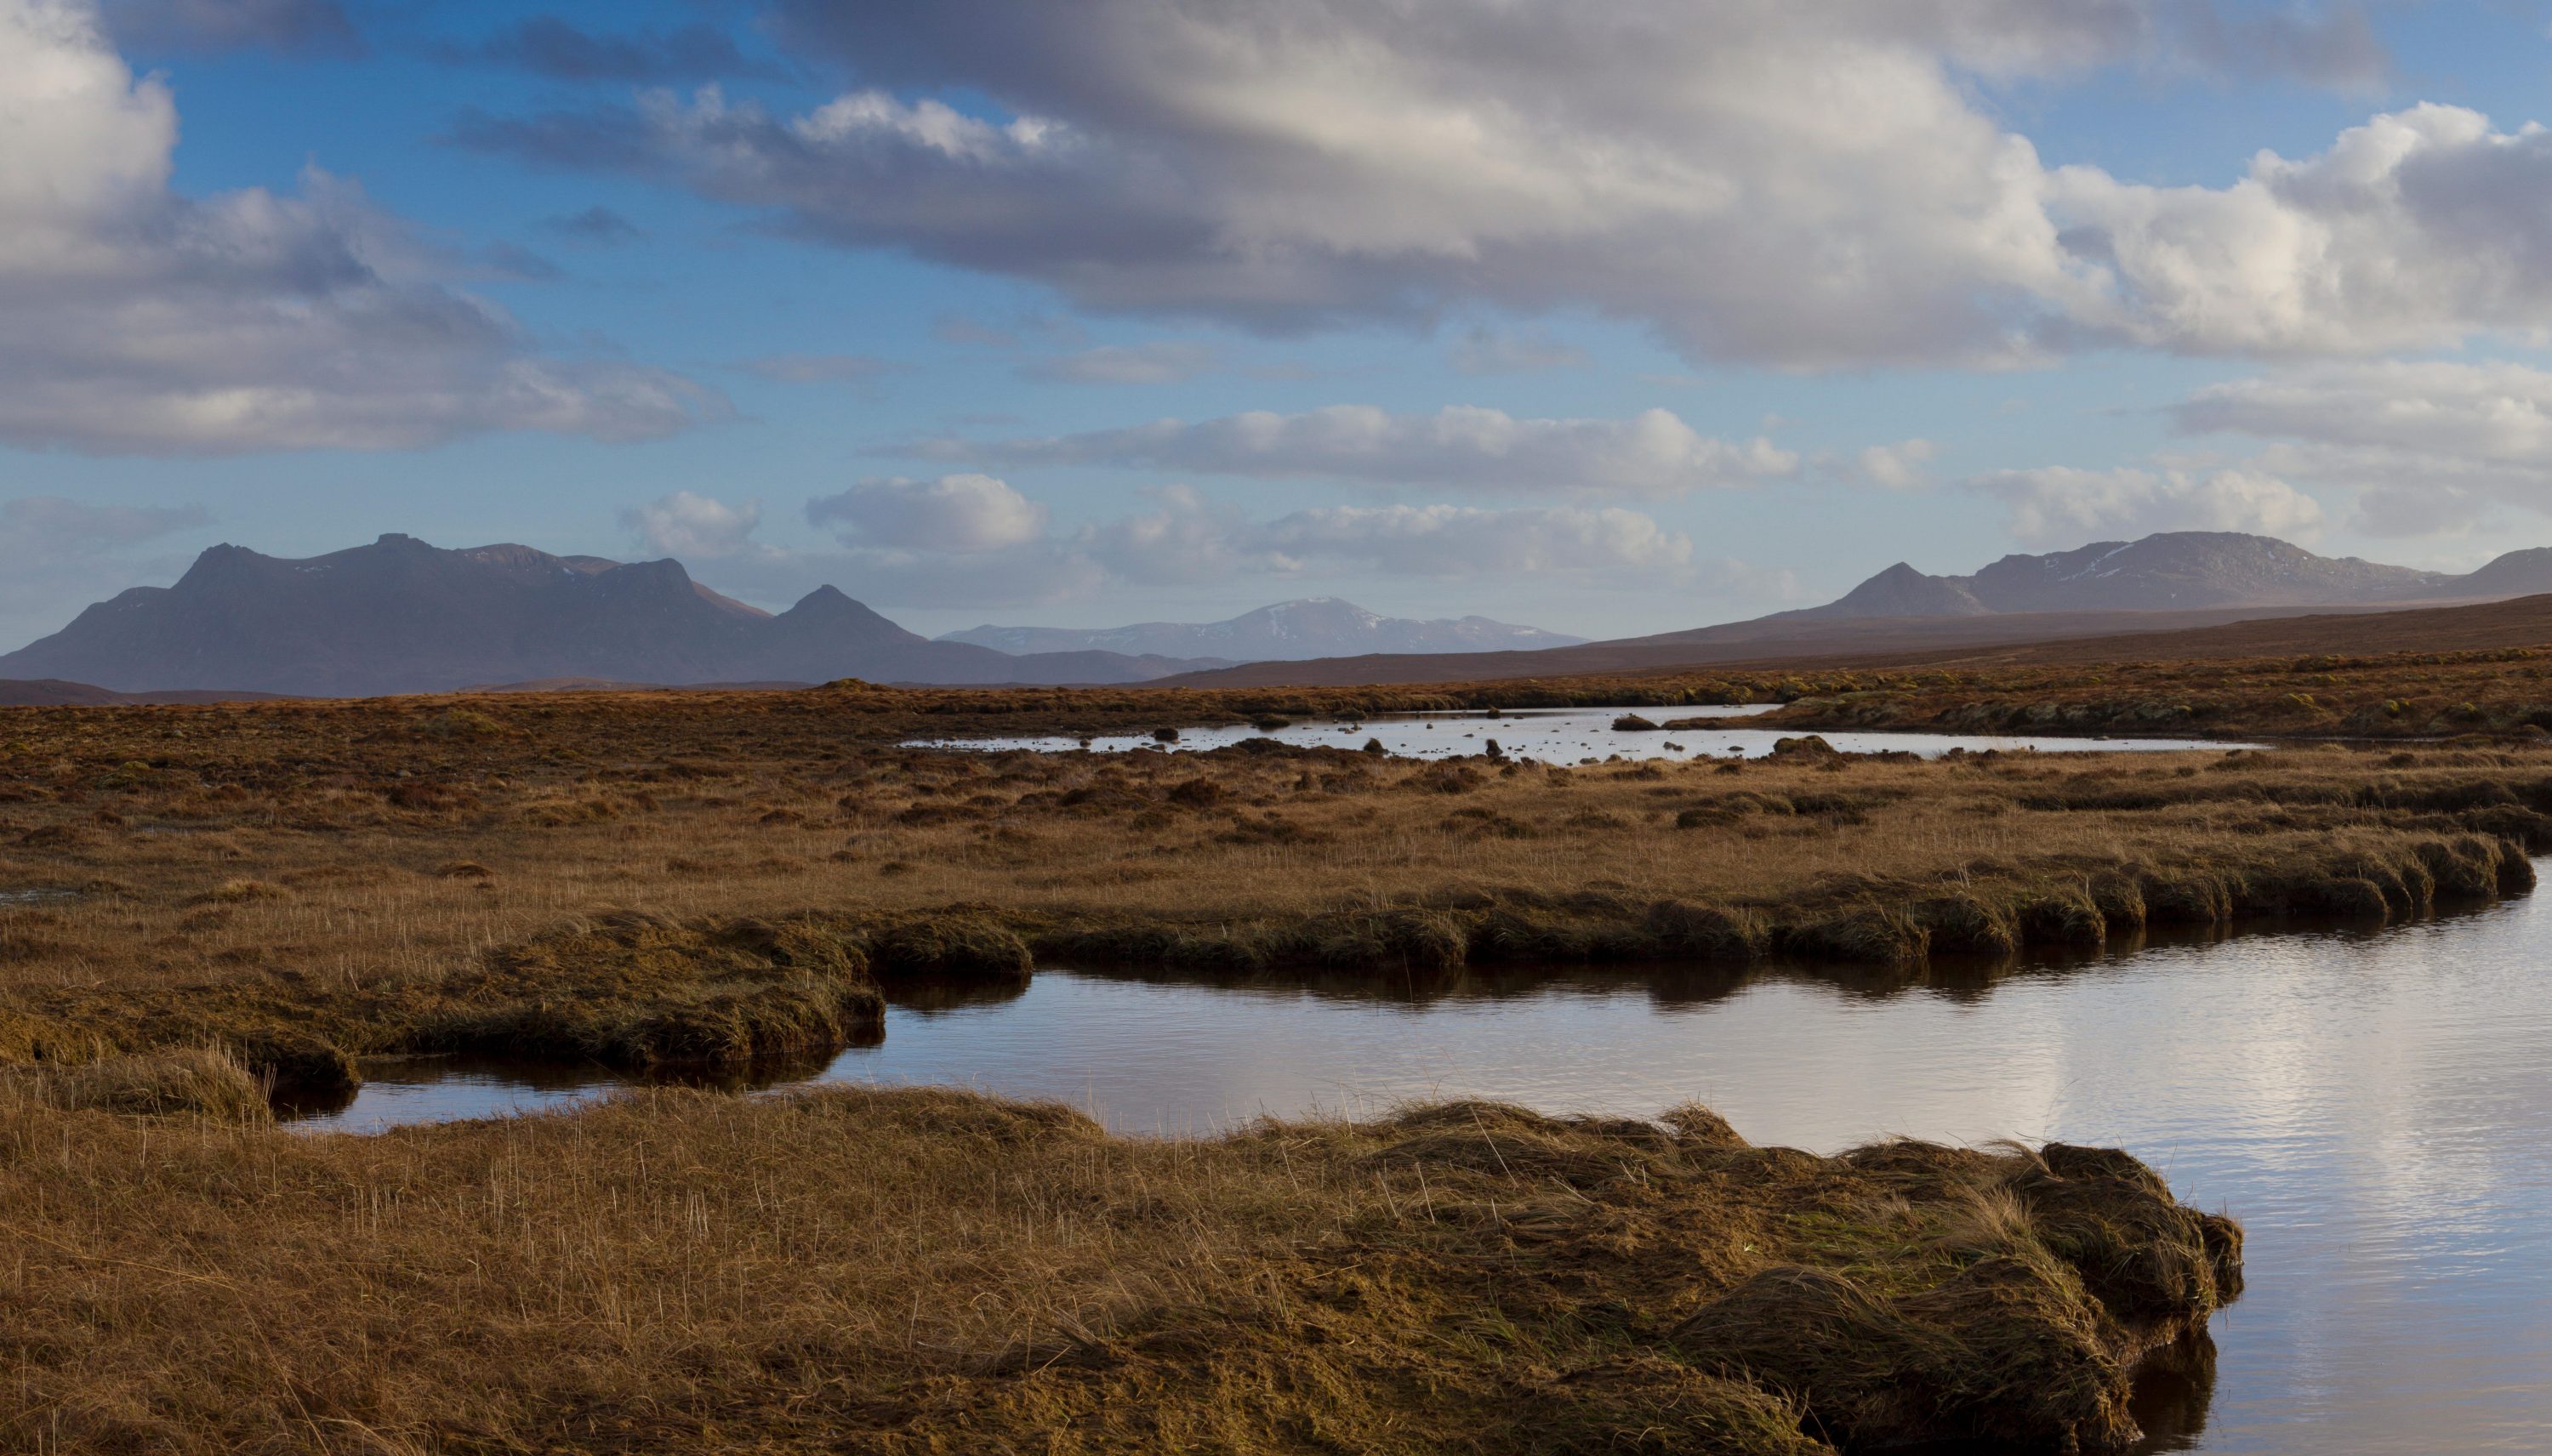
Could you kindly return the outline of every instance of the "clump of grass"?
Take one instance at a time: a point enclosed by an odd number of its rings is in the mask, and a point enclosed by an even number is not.
[[[2010,905],[1993,902],[1971,893],[1954,891],[1925,898],[1911,907],[1910,917],[1922,928],[1928,951],[1961,955],[2006,958],[2017,952],[2021,943],[2019,916]]]
[[[1656,948],[1664,958],[1697,960],[1708,963],[1745,964],[1760,959],[1769,949],[1771,936],[1758,912],[1667,899],[1651,904],[1645,915],[1646,926],[1656,939]]]
[[[2019,934],[2026,944],[2073,949],[2098,949],[2106,943],[2110,919],[2086,887],[2053,886],[2024,896],[2016,907]]]
[[[899,921],[878,932],[869,943],[870,964],[877,975],[891,979],[914,978],[946,980],[1025,980],[1033,971],[1034,957],[1029,945],[1012,930],[989,918],[976,914],[949,913]]]
[[[53,1065],[15,1072],[0,1071],[0,1088],[11,1088],[49,1106],[69,1110],[91,1110],[152,1117],[192,1117],[232,1123],[264,1122],[271,1119],[267,1085],[229,1053],[218,1048],[168,1049],[142,1055],[111,1057],[72,1066]]]
[[[1780,925],[1774,933],[1774,946],[1785,955],[1807,961],[1824,961],[1855,965],[1904,965],[1921,961],[1930,947],[1930,929],[1902,906],[1872,899],[1836,905],[1797,922]]]
[[[837,920],[810,914],[767,921],[748,917],[686,923],[625,910],[497,951],[441,988],[444,1010],[428,1014],[401,1035],[399,1048],[588,1060],[626,1069],[698,1062],[747,1062],[839,1048],[875,1030],[885,1009],[858,934]]]

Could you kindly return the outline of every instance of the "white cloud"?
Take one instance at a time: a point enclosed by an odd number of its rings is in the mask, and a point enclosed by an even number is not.
[[[2476,141],[2471,113],[2405,112],[2302,164],[2266,157],[2234,188],[2153,189],[2083,166],[2050,170],[2029,139],[2002,127],[1976,86],[2116,64],[2276,69],[2355,85],[2381,74],[2384,61],[2359,14],[2126,0],[1874,0],[1569,3],[1149,0],[967,0],[885,8],[781,0],[781,23],[798,49],[854,66],[869,85],[793,119],[707,91],[617,109],[468,122],[462,141],[563,165],[634,168],[756,209],[798,236],[1047,282],[1089,309],[1209,316],[1277,331],[1385,318],[1420,323],[1476,303],[1523,315],[1569,307],[1647,324],[1687,355],[1816,367],[1941,362],[2003,365],[2119,340],[2201,353],[2375,349],[2404,337],[2552,324],[2529,242],[2545,230],[2510,199],[2539,192],[2531,134]],[[2434,281],[2389,279],[2423,248],[2441,251]],[[961,112],[939,95],[989,98]]]
[[[1022,365],[1020,372],[1027,377],[1053,382],[1100,384],[1155,384],[1181,382],[1215,370],[1221,364],[1216,352],[1207,346],[1183,341],[1157,341],[1135,346],[1104,346]]]
[[[473,267],[435,255],[350,184],[312,169],[294,196],[254,188],[189,198],[168,189],[178,117],[168,88],[157,77],[137,79],[104,40],[86,0],[0,0],[0,314],[8,323],[0,360],[0,442],[110,453],[187,454],[309,448],[399,449],[488,430],[545,430],[613,440],[662,436],[721,409],[718,398],[677,374],[610,362],[570,362],[541,356],[503,313],[450,285]]]
[[[2121,183],[2092,167],[2067,167],[2051,175],[2050,214],[2068,225],[2067,246],[2096,268],[2102,299],[2074,309],[2073,320],[2093,335],[2204,354],[2348,355],[2440,345],[2495,331],[2537,334],[2552,326],[2552,220],[2538,200],[2552,189],[2552,135],[2536,124],[2500,133],[2478,111],[2424,103],[2345,131],[2327,152],[2295,161],[2262,152],[2241,180],[2227,188],[2161,188]]]
[[[2505,363],[2391,362],[2323,366],[2219,383],[2200,389],[2174,410],[2178,424],[2187,432],[2230,432],[2268,439],[2293,439],[2322,445],[2379,449],[2537,466],[2552,466],[2552,372]]]
[[[810,522],[841,529],[839,549],[798,552],[754,542],[760,509],[682,492],[624,513],[624,523],[653,550],[703,563],[708,579],[761,600],[781,603],[827,581],[876,606],[990,607],[1087,599],[1111,588],[1345,575],[1428,579],[1536,578],[1626,590],[1699,581],[1757,597],[1795,595],[1795,582],[1734,563],[1699,560],[1688,537],[1633,510],[1554,507],[1488,509],[1450,504],[1314,507],[1263,519],[1184,485],[1152,490],[1146,509],[1063,531],[1052,528],[1045,509],[991,476],[952,476],[933,481],[873,481],[807,504]]]
[[[2175,420],[2184,431],[2246,435],[2267,442],[2252,461],[2255,468],[2320,485],[2357,491],[2354,527],[2381,536],[2413,537],[2467,533],[2486,522],[2495,503],[2552,514],[2552,372],[2512,364],[2428,361],[2322,364],[2205,386],[2176,407]]]
[[[1528,508],[1490,509],[1446,504],[1314,507],[1259,522],[1230,507],[1213,504],[1191,487],[1173,486],[1157,492],[1157,509],[1085,532],[1080,543],[1116,575],[1144,583],[1212,580],[1237,572],[1295,575],[1343,572],[1436,578],[1499,575],[1567,575],[1650,584],[1688,572],[1695,558],[1689,538],[1628,509]]]
[[[2256,533],[2292,540],[2313,538],[2325,522],[2320,503],[2277,477],[2230,468],[2207,472],[2127,468],[2099,470],[2055,467],[1995,473],[1971,480],[1969,486],[2006,504],[2012,535],[2025,545],[2069,550],[2096,540],[2135,539],[2162,531],[2218,531]]]
[[[1370,406],[1339,405],[1295,415],[1255,412],[1191,424],[1171,419],[1137,427],[1049,438],[987,442],[927,441],[914,448],[934,456],[1010,465],[1081,465],[1276,478],[1328,478],[1393,485],[1452,486],[1478,490],[1667,495],[1699,489],[1742,486],[1796,472],[1799,457],[1761,438],[1735,443],[1701,435],[1670,412],[1654,408],[1626,420],[1520,419],[1490,408],[1450,407],[1433,415],[1400,415]]]
[[[838,494],[809,501],[806,511],[811,524],[841,526],[845,544],[955,554],[995,552],[1027,544],[1045,534],[1048,512],[998,477],[969,473],[943,476],[933,480],[890,479],[863,481]]]
[[[1617,507],[1492,509],[1437,504],[1315,508],[1282,517],[1252,535],[1287,560],[1328,562],[1348,568],[1440,578],[1518,574],[1616,574],[1651,581],[1676,575],[1693,564],[1692,541],[1642,513]]]
[[[1861,480],[1887,489],[1900,490],[1913,489],[1926,483],[1925,467],[1940,453],[1937,443],[1921,438],[1913,438],[1890,445],[1876,445],[1864,448],[1854,457],[1854,471]]]
[[[734,505],[689,491],[678,491],[646,504],[622,511],[621,526],[653,554],[685,560],[717,560],[745,554],[757,549],[750,539],[762,519],[759,500]]]

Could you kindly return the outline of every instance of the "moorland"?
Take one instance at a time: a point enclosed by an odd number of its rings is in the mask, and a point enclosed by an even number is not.
[[[952,1092],[829,1090],[748,1098],[670,1087],[562,1115],[309,1138],[272,1124],[267,1093],[325,1096],[380,1052],[488,1051],[673,1072],[807,1055],[877,1033],[886,997],[935,984],[1014,984],[1042,963],[1221,979],[1368,978],[1410,987],[1564,964],[1849,964],[1882,976],[2131,942],[2150,928],[2311,917],[2382,923],[2531,888],[2527,851],[2552,846],[2552,752],[2538,745],[2535,659],[2501,654],[2017,667],[1957,673],[1810,670],[1369,690],[900,690],[850,682],[802,692],[534,694],[0,710],[0,1196],[17,1253],[0,1277],[1,1437],[39,1451],[1063,1450],[1823,1450],[1930,1437],[2110,1446],[2129,1438],[2128,1376],[2146,1355],[2203,1361],[2192,1332],[2240,1288],[2238,1228],[2187,1208],[2127,1155],[2060,1147],[1964,1151],[1893,1142],[1835,1157],[1753,1147],[1698,1107],[1621,1123],[1465,1103],[1353,1122],[1260,1123],[1210,1139],[1121,1139],[1075,1113]],[[1545,765],[1484,755],[1428,762],[1258,742],[1209,753],[1050,754],[910,749],[908,738],[1177,729],[1280,716],[1598,703],[1653,708],[1772,700],[1795,741],[1765,761]],[[2354,741],[2150,754],[1837,755],[1814,727],[1957,721],[2116,733],[2146,702],[2187,707],[2171,731]]]

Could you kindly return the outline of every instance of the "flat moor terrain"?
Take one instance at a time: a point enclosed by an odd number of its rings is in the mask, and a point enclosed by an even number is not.
[[[1741,975],[1774,962],[1892,985],[2283,917],[2383,924],[2532,887],[2527,851],[2552,846],[2552,756],[2535,721],[2552,703],[2530,650],[2483,654],[1763,672],[1387,689],[593,693],[0,710],[0,1202],[14,1248],[0,1272],[0,1445],[33,1451],[1367,1450],[1808,1452],[1929,1438],[2109,1447],[2132,1439],[2128,1377],[2155,1359],[2204,1365],[2203,1320],[2240,1290],[2239,1229],[2187,1208],[2123,1153],[1879,1145],[1836,1158],[1753,1147],[1700,1107],[1613,1123],[1468,1104],[1177,1141],[1113,1138],[1076,1113],[946,1092],[810,1092],[759,1098],[668,1087],[564,1115],[312,1138],[272,1124],[266,1095],[341,1096],[376,1052],[485,1051],[684,1076],[798,1065],[878,1032],[887,996],[1018,985],[1044,964],[1221,981],[1330,979],[1424,990],[1594,961]],[[904,749],[908,738],[1171,729],[1288,715],[1623,702],[1669,723],[1678,704],[1772,700],[1798,740],[1768,761],[1545,766],[1483,756],[1432,763],[1259,741],[1211,753],[1048,754]],[[2157,754],[1838,756],[1809,730],[1855,725],[2354,739]]]

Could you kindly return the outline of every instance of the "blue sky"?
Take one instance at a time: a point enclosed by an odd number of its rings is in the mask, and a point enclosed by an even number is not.
[[[1401,615],[1483,614],[1595,636],[1666,630],[1826,599],[1899,558],[1933,571],[2161,529],[2260,529],[2333,553],[2452,569],[2552,540],[2552,231],[2547,16],[2532,4],[2256,4],[2240,0],[1838,0],[1825,7],[1630,0],[1595,17],[1557,1],[950,0],[927,8],[798,0],[521,5],[255,0],[0,0],[0,640],[23,642],[124,585],[166,581],[215,540],[297,557],[402,531],[453,547],[513,539],[562,553],[681,557],[702,580],[772,607],[827,580],[916,628],[1213,618],[1294,595],[1337,594]]]

